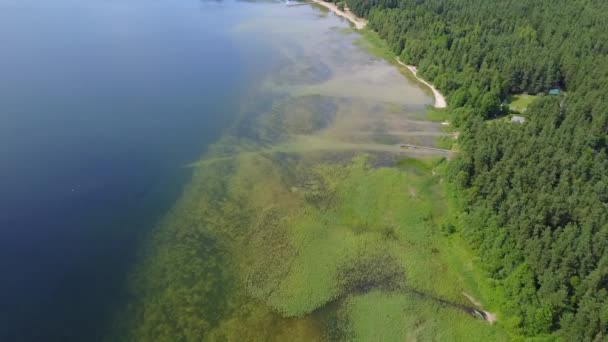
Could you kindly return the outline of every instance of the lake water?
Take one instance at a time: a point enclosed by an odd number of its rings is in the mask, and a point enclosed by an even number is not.
[[[409,142],[430,145],[439,128],[423,121],[424,107],[432,101],[415,84],[409,83],[391,66],[364,53],[356,44],[345,22],[309,6],[288,7],[280,3],[143,0],[40,1],[26,0],[0,0],[0,273],[0,341],[91,341],[106,335],[118,309],[128,301],[124,288],[141,238],[172,208],[193,175],[190,164],[198,160],[208,146],[230,131],[236,137],[234,123],[267,107],[263,103],[287,96],[329,96],[338,122],[320,136],[297,136],[298,148],[313,148],[320,142],[342,149],[390,150],[392,143]],[[406,121],[395,121],[396,113],[410,113]]]
[[[88,340],[102,332],[108,308],[119,301],[126,268],[133,253],[137,236],[155,222],[171,205],[190,173],[184,166],[198,158],[208,144],[216,139],[235,114],[239,97],[268,65],[267,52],[262,45],[238,41],[238,37],[227,34],[227,30],[249,13],[242,5],[192,1],[60,1],[0,0],[0,234],[0,341],[32,340],[43,341]]]

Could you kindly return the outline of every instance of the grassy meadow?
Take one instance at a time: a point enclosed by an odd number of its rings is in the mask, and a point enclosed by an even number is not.
[[[510,100],[509,107],[510,110],[519,113],[525,113],[528,106],[540,96],[535,95],[523,94],[517,95],[512,95]]]

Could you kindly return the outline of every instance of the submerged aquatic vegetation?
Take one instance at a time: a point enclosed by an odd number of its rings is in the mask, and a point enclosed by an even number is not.
[[[200,162],[192,163],[193,177],[178,203],[150,235],[131,280],[133,303],[125,309],[116,334],[133,341],[188,341],[193,340],[254,341],[375,340],[396,340],[461,336],[467,330],[471,339],[498,338],[502,331],[470,316],[464,309],[466,301],[461,292],[471,287],[469,280],[450,269],[449,243],[440,227],[446,212],[438,177],[432,175],[442,159],[407,159],[397,162],[409,153],[392,144],[399,142],[432,143],[433,134],[440,132],[439,125],[419,120],[425,101],[409,103],[403,77],[387,63],[373,59],[353,45],[354,38],[328,28],[322,31],[350,50],[344,56],[342,49],[331,49],[319,61],[331,76],[279,89],[269,86],[245,102],[242,115]],[[288,53],[279,71],[263,84],[280,85],[286,65],[301,63]],[[361,67],[362,72],[353,73],[353,66]],[[306,45],[297,51],[315,50]],[[290,73],[310,68],[293,68]],[[392,91],[378,91],[384,85]],[[289,43],[277,51],[288,50]],[[300,43],[310,38],[303,34]],[[289,34],[298,34],[293,26]]]
[[[334,328],[334,336],[364,340],[380,327],[387,338],[394,336],[396,340],[423,332],[411,327],[424,326],[429,330],[450,329],[443,320],[448,319],[482,334],[496,333],[495,329],[478,322],[461,309],[445,306],[442,301],[461,303],[460,293],[465,285],[447,271],[438,251],[444,247],[434,239],[442,235],[435,222],[439,199],[433,189],[439,182],[430,175],[429,163],[406,162],[404,168],[371,167],[368,158],[359,157],[348,163],[325,163],[318,165],[314,157],[303,155],[286,160],[270,153],[237,157],[234,161],[203,166],[197,173],[200,177],[185,195],[177,212],[166,219],[155,235],[153,249],[134,280],[139,301],[134,309],[130,337],[134,340],[145,340],[153,336],[158,340],[172,340],[176,335],[187,341],[201,336],[214,340],[222,337],[231,340],[269,340],[281,335],[279,331],[293,325],[299,327],[289,337],[306,339],[321,338],[329,328],[313,314],[330,306],[339,324]],[[428,298],[413,295],[411,291],[428,294]],[[420,172],[409,172],[415,167]]]

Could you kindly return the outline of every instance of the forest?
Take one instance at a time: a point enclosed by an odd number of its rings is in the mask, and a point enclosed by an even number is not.
[[[608,2],[599,0],[528,0],[506,1],[464,0],[346,0],[349,10],[369,20],[369,27],[380,35],[402,61],[418,66],[420,74],[448,96],[450,121],[461,131],[459,146],[461,153],[451,164],[448,172],[451,188],[459,202],[459,232],[483,259],[487,273],[503,287],[508,300],[506,311],[516,320],[513,324],[525,335],[553,334],[569,341],[598,341],[608,339],[608,172],[607,143],[608,129]],[[491,124],[491,120],[506,114],[509,96],[523,93],[539,95],[524,113],[527,120],[524,124]],[[548,95],[551,89],[559,89],[559,96]]]

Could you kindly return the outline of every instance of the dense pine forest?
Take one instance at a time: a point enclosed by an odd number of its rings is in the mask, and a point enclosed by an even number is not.
[[[451,121],[461,129],[460,156],[450,165],[449,176],[461,206],[461,233],[482,257],[489,273],[504,289],[510,304],[504,309],[517,320],[514,324],[526,335],[555,333],[570,341],[608,339],[608,161],[606,148],[608,135],[608,2],[601,0],[518,0],[498,1],[476,0],[347,0],[347,4],[354,13],[369,19],[369,27],[381,36],[402,61],[418,66],[421,75],[435,84],[449,98]],[[495,123],[490,120],[505,114],[509,96],[522,93],[541,95],[525,111],[525,124]],[[550,89],[560,89],[560,95],[549,96]]]

